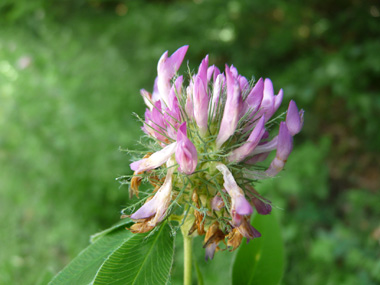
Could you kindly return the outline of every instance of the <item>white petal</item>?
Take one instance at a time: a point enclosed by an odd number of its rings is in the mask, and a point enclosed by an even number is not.
[[[149,158],[145,158],[138,161],[134,162],[130,165],[131,169],[139,173],[156,168],[160,166],[169,160],[169,159],[175,152],[177,144],[177,142],[174,142],[161,150],[152,154]]]

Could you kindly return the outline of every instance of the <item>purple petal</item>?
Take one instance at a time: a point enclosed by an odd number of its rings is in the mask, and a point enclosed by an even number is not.
[[[247,79],[243,76],[239,76],[238,78],[240,89],[243,93],[244,92],[249,88],[249,83]]]
[[[151,113],[151,117],[152,123],[153,121],[155,125],[152,126],[154,127],[158,126],[163,128],[165,127],[164,118],[162,114],[161,102],[159,101],[157,101],[154,106]]]
[[[217,77],[220,73],[220,70],[214,65],[213,65],[209,67],[207,71],[207,81],[210,81],[212,76],[213,80],[214,83]]]
[[[260,106],[263,99],[264,83],[264,79],[260,78],[247,96],[244,102],[245,105],[243,114],[249,111],[254,115],[256,113]]]
[[[260,109],[255,116],[254,119],[258,119],[259,118],[263,115],[265,114],[267,122],[269,120],[274,112],[273,113],[274,107],[275,99],[272,81],[268,78],[267,77],[264,81],[264,85],[263,98],[261,104]]]
[[[235,202],[236,213],[240,215],[248,215],[252,214],[253,210],[251,204],[247,201],[245,197],[240,195],[235,199],[234,203]]]
[[[226,70],[227,92],[227,98],[221,123],[219,132],[216,140],[216,144],[219,149],[228,139],[235,132],[238,122],[242,105],[242,100],[239,83],[233,75],[228,66],[226,64]]]
[[[171,86],[170,85],[170,81],[178,70],[183,60],[189,46],[184,46],[175,51],[169,58],[167,51],[162,55],[158,63],[157,70],[158,74],[157,79],[157,86],[159,93],[160,97],[168,107],[169,105],[168,97],[170,90]]]
[[[208,61],[209,63],[208,55],[206,55],[206,56],[202,61],[199,67],[197,77],[199,77],[202,81],[205,87],[207,88],[207,84],[208,82],[207,78],[208,78],[207,74],[208,68]]]
[[[169,168],[163,185],[157,191],[152,199],[147,202],[138,210],[133,214],[131,216],[132,219],[145,219],[155,215],[155,217],[148,222],[150,226],[154,226],[163,220],[166,214],[166,212],[171,200],[172,178],[173,173],[175,168]],[[171,159],[168,163],[168,168],[172,165]]]
[[[278,95],[275,96],[274,108],[274,112],[276,112],[280,106],[282,102],[283,98],[283,89],[280,89]]]
[[[200,76],[196,76],[194,84],[193,100],[195,101],[193,102],[194,108],[194,114],[195,120],[200,130],[200,132],[202,136],[206,134],[207,133],[208,117],[208,104],[209,100],[205,85],[204,84]]]
[[[241,221],[239,215],[250,215],[253,211],[252,207],[246,199],[243,191],[237,184],[232,174],[229,170],[225,164],[219,163],[216,167],[223,175],[224,182],[224,186],[226,190],[231,198],[232,203],[231,210],[231,214],[233,221],[234,226],[238,226]]]
[[[156,191],[155,197],[157,197],[156,206],[157,207],[155,216],[152,220],[148,221],[150,226],[155,226],[164,219],[167,213],[167,210],[171,200],[172,180],[172,176],[174,171],[174,167],[170,167],[173,165],[172,159],[170,159],[167,164],[168,168],[167,174],[164,183],[157,192]]]
[[[136,161],[130,164],[130,168],[134,171],[136,171],[144,160],[143,158],[142,160]]]
[[[178,105],[178,102],[177,95],[181,94],[182,85],[183,81],[183,76],[178,76],[180,77],[177,77],[172,87],[171,88],[168,98],[168,106],[170,110],[174,110],[176,106],[174,105]]]
[[[185,121],[180,127],[177,134],[177,145],[175,157],[179,165],[179,171],[180,171],[188,175],[192,174],[195,170],[197,165],[197,151],[194,145],[188,138],[186,132],[187,132],[186,125]]]
[[[276,156],[273,160],[268,169],[265,171],[266,175],[273,177],[274,176],[282,170],[286,162],[288,157],[292,150],[293,142],[293,138],[290,134],[284,121],[280,123],[280,128],[278,138],[278,144],[277,149]]]
[[[271,141],[261,144],[258,145],[251,154],[252,155],[260,154],[262,153],[271,152],[271,151],[276,149],[278,145],[278,135],[271,140]]]
[[[177,103],[175,103],[172,110],[166,109],[165,114],[164,112],[164,117],[166,128],[166,132],[167,136],[168,136],[174,140],[176,140],[177,136],[177,131],[179,126],[180,116],[180,109]]]
[[[273,107],[271,111],[268,110],[265,114],[266,118],[267,116],[267,121],[271,118],[276,111],[277,111],[281,104],[283,99],[283,91],[281,88],[277,96],[272,97],[274,98]],[[273,87],[272,85],[272,89],[273,91]]]
[[[236,79],[238,78],[239,74],[236,68],[237,67],[235,67],[232,65],[231,64],[230,71],[232,76]]]
[[[148,218],[152,216],[156,213],[157,209],[158,206],[156,200],[157,202],[156,194],[152,199],[147,202],[134,213],[131,215],[131,219],[137,220],[140,219],[144,219]]]
[[[264,215],[270,214],[272,209],[272,206],[268,203],[266,203],[256,197],[255,196],[252,200],[254,206],[259,214]]]
[[[293,139],[290,133],[289,132],[285,122],[281,122],[280,125],[278,139],[278,143],[276,156],[285,161],[286,161],[292,150],[293,144]]]
[[[174,52],[169,58],[168,55],[168,51],[165,52],[161,57],[158,64],[157,68],[158,74],[171,79],[175,74],[178,70],[181,65],[189,46],[185,45],[186,46],[181,47]]]
[[[249,240],[254,238],[261,237],[261,234],[245,219],[244,219],[242,223],[238,228],[238,230],[242,236],[243,235],[246,239],[247,237],[247,242],[248,244]]]
[[[263,115],[253,130],[246,143],[238,148],[232,151],[230,155],[228,156],[228,160],[231,162],[236,162],[236,163],[241,161],[251,154],[255,147],[257,146],[265,132],[265,118]]]
[[[207,261],[213,259],[215,251],[217,247],[217,243],[212,243],[208,245],[205,250],[205,260]]]
[[[269,156],[270,152],[266,152],[262,153],[255,155],[252,157],[244,161],[244,163],[252,165],[263,161]]]
[[[261,233],[251,225],[249,225],[249,230],[248,232],[244,234],[242,233],[243,236],[247,238],[247,244],[251,239],[261,237]]]
[[[145,122],[144,129],[146,132],[148,134],[162,142],[166,141],[165,121],[163,115],[162,117],[161,101],[156,101],[152,109],[152,111],[146,110],[145,115]]]
[[[290,134],[293,136],[299,133],[301,130],[303,126],[303,110],[300,111],[302,112],[299,112],[295,102],[292,99],[289,104],[289,105],[286,118],[286,124]]]

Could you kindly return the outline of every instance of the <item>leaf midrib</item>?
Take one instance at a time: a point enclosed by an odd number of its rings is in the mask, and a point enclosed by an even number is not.
[[[135,283],[141,271],[143,266],[151,252],[161,233],[161,232],[166,225],[162,225],[153,243],[152,244],[151,248],[150,248],[143,261],[141,264],[140,268],[137,273],[134,279],[132,284],[136,284]]]
[[[125,245],[126,242],[128,242],[134,238],[136,238],[137,240],[138,236],[137,235],[133,235],[128,238],[128,239],[124,241],[116,248],[112,251],[104,261],[98,270],[94,277],[92,282],[90,283],[91,285],[96,283],[96,279],[99,277],[99,273],[100,273],[103,266],[113,255],[118,250]],[[144,265],[149,255],[157,241],[157,240],[160,236],[161,233],[165,226],[166,225],[162,225],[157,234],[157,235],[153,241],[151,246],[146,255],[145,256],[144,260],[142,262],[140,267],[133,280],[132,285],[135,284],[138,277],[141,272]]]
[[[121,247],[127,242],[133,238],[134,236],[132,235],[127,238],[123,240],[123,241],[120,245],[110,252],[104,260],[103,262],[97,271],[91,283],[89,283],[89,285],[93,285],[95,282],[103,266],[115,252],[116,251]]]

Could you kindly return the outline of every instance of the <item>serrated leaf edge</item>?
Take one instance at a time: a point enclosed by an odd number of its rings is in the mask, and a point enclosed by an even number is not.
[[[79,259],[81,255],[83,255],[88,248],[92,246],[101,240],[101,237],[105,236],[103,235],[94,240],[96,241],[92,243],[91,243],[85,248],[69,263],[53,277],[53,279],[47,284],[49,285],[53,284],[53,280],[54,282],[57,278],[74,260]],[[103,262],[99,268],[101,268],[106,260],[108,259],[110,255],[114,253],[115,250],[113,250]],[[121,243],[123,244],[128,240],[134,236],[132,234]],[[87,284],[93,284],[95,277],[92,282]],[[109,233],[113,231],[111,230],[110,230]],[[98,273],[96,273],[95,278],[97,274]],[[117,228],[116,226],[115,231]]]
[[[110,254],[108,256],[104,261],[100,267],[95,275],[93,281],[88,285],[94,285],[99,273],[103,266],[115,252],[127,242],[131,239],[135,237],[137,238],[139,236],[135,235],[132,235],[129,239],[125,241],[118,247]],[[166,225],[166,223],[162,225],[158,231],[157,235],[148,253],[144,259],[144,260],[142,263],[142,265],[144,264],[149,255],[149,254],[156,243],[156,242]],[[132,283],[131,284],[131,285],[135,284],[135,280],[136,280],[140,273],[141,269],[143,266],[141,266]],[[170,268],[171,271],[173,265],[174,259],[173,257]],[[173,237],[173,253],[174,251],[174,245],[175,245],[174,241],[175,241]],[[170,279],[170,275],[169,273],[169,277],[165,284],[167,284]]]

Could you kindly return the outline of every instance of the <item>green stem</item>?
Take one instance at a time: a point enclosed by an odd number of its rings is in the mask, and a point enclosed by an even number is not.
[[[184,243],[184,285],[191,285],[192,283],[192,237],[188,235],[188,231],[183,226],[182,228],[182,232]]]

